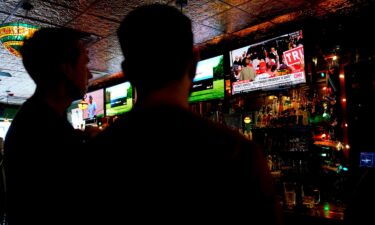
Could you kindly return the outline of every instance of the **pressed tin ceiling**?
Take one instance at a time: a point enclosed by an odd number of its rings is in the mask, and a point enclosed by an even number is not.
[[[157,3],[172,5],[183,11],[186,15],[192,19],[195,44],[201,46],[212,45],[224,39],[228,40],[256,32],[259,28],[263,29],[273,27],[296,20],[300,20],[307,17],[322,18],[330,14],[349,13],[372,4],[374,0],[198,0],[188,0],[187,5],[181,8],[174,0],[163,0],[159,1],[147,0],[22,0],[0,0],[0,24],[4,22],[15,22],[20,21],[43,27],[69,27],[91,34],[91,44],[89,48],[90,63],[89,67],[94,76],[93,81],[106,78],[113,74],[117,74],[120,70],[120,64],[123,59],[116,35],[116,31],[123,17],[134,8],[144,4]],[[21,59],[11,54],[0,43],[0,74],[11,74],[11,76],[0,76],[0,103],[21,105],[34,92],[35,86],[23,67]],[[28,11],[20,7],[26,1],[34,7]]]

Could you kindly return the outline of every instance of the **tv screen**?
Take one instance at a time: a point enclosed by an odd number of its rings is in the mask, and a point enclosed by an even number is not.
[[[88,92],[85,97],[85,100],[88,104],[87,108],[84,110],[83,119],[92,119],[98,117],[103,117],[104,115],[104,91],[103,89],[99,89],[99,90]]]
[[[304,52],[302,31],[300,30],[247,46],[231,51],[230,52],[231,79],[232,81],[232,94],[237,94],[251,91],[276,88],[293,85],[306,82],[305,73]]]
[[[360,152],[360,160],[359,164],[361,168],[362,167],[375,168],[375,152]]]
[[[71,106],[68,108],[67,113],[68,119],[74,128],[82,129],[85,125],[90,124],[94,124],[97,118],[104,117],[104,89],[97,89],[99,90],[91,91],[86,93],[83,99],[77,100],[72,102]],[[83,103],[81,102],[84,101],[83,107],[81,109],[78,105]]]
[[[223,54],[218,56],[207,59],[199,61],[197,65],[196,74],[193,80],[192,92],[189,98],[189,102],[197,102],[210,100],[224,98],[224,75]]]
[[[113,116],[122,114],[126,112],[130,111],[133,105],[133,96],[132,87],[130,83],[131,82],[124,82],[122,83],[108,87],[105,90],[105,103],[106,115],[109,116]]]

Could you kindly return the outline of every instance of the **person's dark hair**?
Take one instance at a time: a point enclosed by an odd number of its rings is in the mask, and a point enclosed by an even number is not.
[[[79,41],[84,37],[84,34],[75,30],[68,28],[41,28],[40,30],[36,31],[32,37],[28,39],[26,39],[20,51],[22,56],[23,63],[26,70],[37,86],[49,85],[62,79],[64,75],[62,74],[61,65],[67,63],[76,66],[76,64],[80,55]]]
[[[275,65],[274,63],[271,67],[271,71],[273,72],[276,71],[277,67],[276,63]]]
[[[173,80],[177,80],[181,79],[186,68],[188,60],[193,59],[193,34],[190,19],[177,9],[171,6],[159,4],[152,4],[139,7],[127,15],[122,22],[118,30],[118,34],[119,40],[125,59],[123,63],[123,67],[125,78],[144,91],[147,92],[158,89]]]

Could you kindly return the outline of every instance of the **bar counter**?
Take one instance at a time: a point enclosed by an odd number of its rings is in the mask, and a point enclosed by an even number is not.
[[[283,211],[284,213],[285,225],[340,225],[344,224],[344,215],[345,207],[344,205],[336,204],[328,202],[324,202],[319,204],[315,207],[311,209],[303,208],[298,206],[294,209],[288,209],[284,208]]]

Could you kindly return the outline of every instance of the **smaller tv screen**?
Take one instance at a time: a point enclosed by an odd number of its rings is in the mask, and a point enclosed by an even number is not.
[[[232,81],[232,95],[236,94],[258,90],[262,90],[276,88],[298,84],[306,82],[305,73],[304,52],[302,30],[290,33],[247,46],[231,51],[230,52],[231,79]]]
[[[83,119],[92,119],[98,117],[103,117],[104,115],[104,90],[102,89],[100,89],[95,91],[89,92],[85,95],[85,100],[88,104],[86,109],[84,110]]]
[[[131,82],[124,82],[122,83],[108,87],[105,90],[105,103],[106,115],[109,116],[113,116],[122,114],[127,112],[131,110],[133,105],[133,94],[132,87],[130,83]]]
[[[90,124],[94,124],[97,118],[104,117],[104,89],[97,89],[99,90],[91,91],[86,93],[83,99],[73,101],[71,105],[67,111],[68,120],[72,124],[74,128],[82,129],[85,125]],[[81,105],[81,108],[78,106]]]
[[[218,56],[207,59],[199,61],[197,65],[196,74],[194,78],[191,92],[192,92],[189,98],[190,103],[224,98],[224,69],[223,55]]]
[[[360,167],[375,168],[375,152],[361,152],[360,155],[360,161],[359,163]]]

